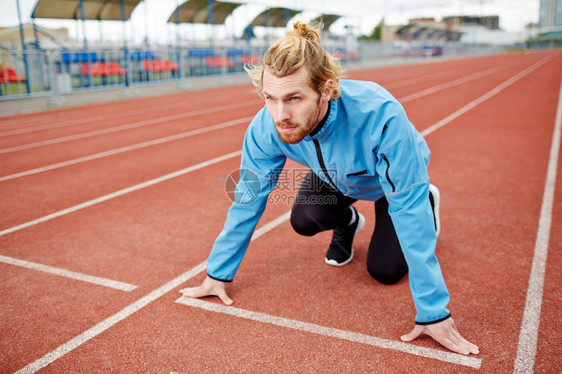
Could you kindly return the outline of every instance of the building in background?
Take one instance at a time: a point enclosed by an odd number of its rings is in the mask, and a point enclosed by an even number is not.
[[[548,30],[551,29],[562,28],[562,0],[540,0],[539,21],[539,28]]]
[[[433,18],[424,18],[410,19],[408,25],[383,25],[382,30],[382,42],[400,44],[435,45],[442,45],[459,42],[472,45],[511,45],[522,42],[528,38],[528,32],[524,31],[516,32],[506,32],[500,28],[500,18],[496,15],[491,16],[452,16],[444,17],[441,21],[437,21]]]
[[[509,32],[501,29],[500,24],[500,17],[496,15],[490,16],[453,16],[445,17],[444,20],[458,26],[462,34],[461,42],[473,45],[514,45],[525,41],[528,37],[528,32],[523,30],[515,32]]]
[[[539,19],[538,28],[536,28],[534,33],[526,40],[526,46],[530,48],[540,48],[544,49],[549,48],[560,48],[562,45],[562,0],[540,0]]]
[[[381,30],[381,41],[385,43],[406,43],[429,44],[444,44],[448,42],[456,42],[460,40],[461,34],[458,27],[449,23],[442,21],[437,21],[433,18],[417,18],[415,19],[410,19],[407,25],[382,25]]]
[[[70,43],[74,40],[70,38],[68,29],[64,28],[52,29],[37,25],[35,31],[32,23],[25,23],[23,26],[24,40],[26,45],[35,45],[36,41],[38,41],[41,47],[49,49],[54,48],[59,48],[63,44]],[[5,48],[10,49],[21,49],[21,39],[19,26],[12,27],[0,27],[0,45]]]
[[[450,23],[454,25],[463,26],[481,26],[487,29],[492,30],[499,30],[499,16],[496,15],[492,16],[449,16],[443,18],[443,22]]]

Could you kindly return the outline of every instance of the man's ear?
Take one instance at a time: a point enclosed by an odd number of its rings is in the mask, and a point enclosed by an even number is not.
[[[321,100],[324,102],[328,102],[332,97],[333,92],[334,88],[334,83],[332,79],[328,79],[325,83],[322,90],[322,95]]]

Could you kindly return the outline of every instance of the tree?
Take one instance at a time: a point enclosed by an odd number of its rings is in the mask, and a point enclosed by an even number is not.
[[[371,35],[361,37],[361,39],[368,40],[375,40],[380,41],[381,39],[381,34],[382,26],[384,26],[384,18],[382,18],[380,22],[376,25],[371,34]]]

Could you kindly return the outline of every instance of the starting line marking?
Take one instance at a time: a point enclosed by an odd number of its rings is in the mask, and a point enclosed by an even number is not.
[[[127,292],[130,292],[137,288],[137,286],[121,282],[99,277],[76,272],[28,261],[14,258],[2,255],[0,255],[0,262],[43,272],[81,281],[90,283]]]
[[[560,145],[562,121],[562,81],[561,79],[556,117],[551,146],[543,197],[533,258],[529,281],[518,344],[517,354],[514,366],[514,373],[533,373],[537,345],[544,285],[545,272],[552,220],[552,214]]]
[[[481,365],[481,359],[470,357],[455,353],[422,347],[407,343],[385,339],[363,334],[315,324],[266,314],[201,300],[188,298],[183,296],[176,300],[176,303],[202,309],[209,311],[233,316],[310,333],[378,347],[438,360],[479,369]]]
[[[16,372],[15,374],[28,374],[37,372],[51,363],[62,357],[113,326],[149,304],[197,275],[201,272],[206,269],[206,260],[160,287],[101,322],[33,362]],[[289,211],[280,216],[274,220],[264,225],[255,231],[251,239],[253,241],[282,223],[288,220],[291,212]]]
[[[155,290],[111,316],[50,352],[16,372],[15,374],[24,374],[35,373],[61,357],[69,353],[80,346],[141,309],[170,291],[198,274],[205,269],[205,261]]]

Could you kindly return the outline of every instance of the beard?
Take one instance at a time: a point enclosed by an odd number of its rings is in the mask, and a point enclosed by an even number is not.
[[[303,140],[306,136],[310,134],[318,124],[318,119],[320,112],[320,99],[316,108],[306,120],[304,123],[295,122],[291,121],[275,122],[275,126],[280,139],[282,141],[287,144],[294,144],[298,143]],[[279,129],[282,128],[293,128],[292,132],[285,132]]]

